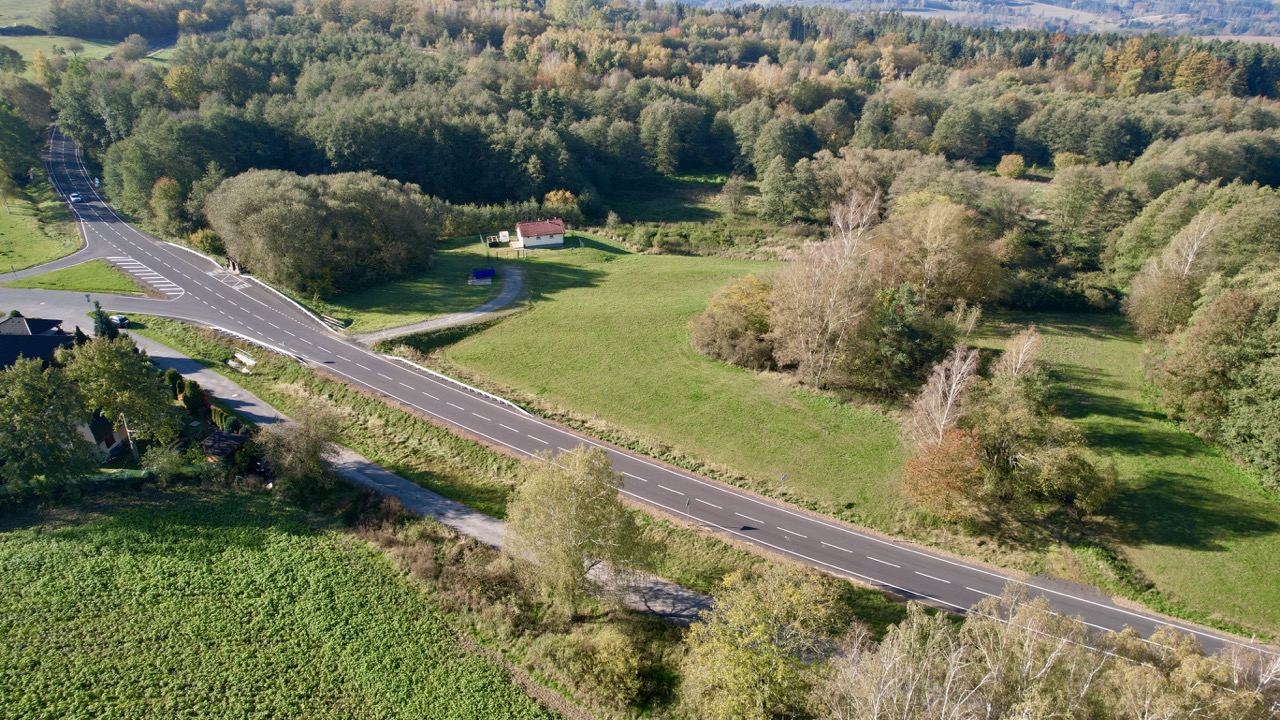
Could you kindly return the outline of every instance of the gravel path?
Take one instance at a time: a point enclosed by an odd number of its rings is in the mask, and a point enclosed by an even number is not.
[[[495,298],[471,310],[441,316],[416,323],[350,336],[353,340],[370,347],[379,342],[406,335],[460,325],[470,324],[478,322],[515,301],[524,289],[524,280],[523,267],[509,263],[502,266],[503,284],[501,291]]]

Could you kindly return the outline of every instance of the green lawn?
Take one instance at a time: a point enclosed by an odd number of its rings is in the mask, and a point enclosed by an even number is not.
[[[384,556],[355,539],[308,525],[302,512],[257,492],[183,488],[177,490],[101,496],[68,509],[7,509],[0,518],[0,646],[0,716],[40,718],[100,717],[415,718],[541,718],[549,715],[512,685],[502,669],[460,647],[434,605]]]
[[[446,352],[449,360],[489,380],[532,395],[542,403],[621,428],[693,458],[749,475],[757,487],[775,488],[783,475],[792,496],[817,500],[829,508],[847,508],[847,515],[882,528],[891,525],[903,506],[897,479],[904,455],[894,422],[876,412],[847,405],[795,388],[779,377],[753,374],[700,356],[690,345],[688,325],[716,289],[736,275],[771,270],[771,264],[741,260],[628,254],[613,246],[593,241],[588,248],[544,252],[528,263],[526,271],[533,294],[532,308],[458,343]]]
[[[5,283],[6,287],[46,289],[90,293],[138,296],[145,295],[145,288],[126,273],[118,269],[105,260],[92,260],[77,265]]]
[[[0,207],[0,272],[8,272],[37,265],[63,257],[78,249],[80,245],[75,236],[43,232],[38,217],[40,211],[35,203],[25,200],[9,200],[10,211],[6,212]]]
[[[1280,501],[1264,494],[1254,479],[1215,448],[1180,430],[1152,405],[1142,369],[1143,347],[1121,317],[1085,315],[1009,315],[1002,315],[990,325],[1006,333],[1016,325],[1035,322],[1046,337],[1044,356],[1062,381],[1059,408],[1083,429],[1093,450],[1115,461],[1120,477],[1120,493],[1105,513],[1117,519],[1108,532],[1110,543],[1121,548],[1131,565],[1156,586],[1158,593],[1143,599],[1158,607],[1167,602],[1188,609],[1195,615],[1257,628],[1274,635],[1280,634],[1280,582],[1276,582],[1280,559]],[[1098,571],[1084,560],[1085,573]],[[998,345],[996,338],[988,338],[987,345]]]
[[[38,26],[39,15],[49,7],[49,0],[0,0],[0,26],[7,26],[19,24],[34,25]]]
[[[352,320],[347,332],[362,333],[417,322],[434,316],[467,310],[482,304],[498,294],[503,276],[501,267],[497,280],[489,286],[470,286],[466,281],[471,269],[489,265],[483,245],[474,238],[443,243],[431,269],[410,278],[336,296],[325,301],[305,300],[314,310],[342,319]]]
[[[103,58],[114,48],[117,43],[109,40],[95,40],[64,36],[48,35],[50,36],[34,36],[0,37],[0,44],[8,46],[22,54],[29,64],[34,57],[34,52],[38,49],[43,50],[46,55],[52,55],[55,46],[65,49],[72,43],[79,43],[84,49],[81,55],[86,58],[95,59]],[[27,75],[31,72],[28,67]]]

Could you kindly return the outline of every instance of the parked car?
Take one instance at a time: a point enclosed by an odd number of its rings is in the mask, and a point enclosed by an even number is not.
[[[129,319],[122,314],[115,314],[108,317],[109,320],[118,327],[128,327],[130,323]]]
[[[70,193],[69,198],[70,202],[75,203],[79,203],[83,202],[82,194],[78,193]]]

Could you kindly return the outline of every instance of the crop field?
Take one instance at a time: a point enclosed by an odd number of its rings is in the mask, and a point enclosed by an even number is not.
[[[1060,410],[1082,428],[1091,447],[1105,459],[1114,460],[1120,477],[1120,493],[1106,513],[1117,520],[1107,530],[1109,543],[1120,547],[1136,570],[1156,587],[1157,592],[1141,599],[1154,607],[1185,608],[1198,616],[1259,629],[1274,636],[1280,634],[1280,584],[1276,580],[1277,559],[1280,555],[1280,500],[1265,494],[1249,474],[1216,449],[1171,423],[1154,405],[1142,369],[1143,346],[1120,316],[1002,314],[988,326],[993,331],[983,344],[999,346],[998,337],[1034,321],[1046,337],[1044,356],[1061,382],[1058,400]],[[1090,576],[1087,566],[1085,580],[1107,584],[1107,576]]]
[[[0,646],[0,718],[176,717],[329,718],[541,718],[549,715],[511,684],[501,668],[462,649],[427,597],[384,557],[356,539],[308,526],[302,513],[258,492],[182,488],[169,491],[100,496],[70,508],[42,510],[7,509],[0,517]]]
[[[484,248],[475,238],[443,242],[432,267],[426,271],[410,278],[340,295],[324,301],[304,299],[314,310],[340,318],[353,320],[347,329],[351,333],[362,333],[416,322],[440,315],[467,310],[482,304],[497,295],[501,288],[502,270],[493,285],[471,287],[466,281],[471,269],[489,265]]]
[[[726,258],[634,255],[607,243],[591,241],[586,248],[542,252],[526,266],[533,296],[532,309],[467,338],[446,351],[448,360],[487,379],[535,396],[540,402],[605,421],[690,456],[735,470],[776,487],[784,475],[787,492],[844,508],[864,523],[889,526],[904,504],[896,481],[905,458],[894,422],[874,410],[850,406],[792,386],[780,377],[755,374],[700,356],[689,343],[689,323],[716,290],[734,276],[770,271],[772,264]]]
[[[6,283],[7,287],[47,289],[78,292],[136,296],[145,295],[145,289],[130,276],[104,260],[94,260],[39,275],[24,278]]]

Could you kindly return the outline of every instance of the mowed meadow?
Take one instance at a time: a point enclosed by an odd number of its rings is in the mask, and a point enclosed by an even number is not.
[[[530,309],[479,331],[445,350],[447,361],[503,389],[525,394],[541,404],[654,443],[661,450],[740,473],[797,501],[813,501],[870,527],[903,529],[907,502],[900,491],[901,469],[907,453],[890,412],[847,404],[797,387],[778,375],[753,373],[702,357],[689,344],[689,322],[731,276],[771,272],[775,264],[722,258],[630,254],[601,241],[585,247],[543,252],[526,264],[534,295]],[[1102,563],[1087,551],[1009,556],[1006,560],[1103,587],[1174,614],[1272,634],[1280,633],[1280,588],[1274,581],[1274,558],[1280,555],[1280,509],[1247,473],[1218,450],[1176,427],[1156,408],[1142,372],[1142,345],[1120,316],[994,313],[978,345],[997,351],[1006,335],[1034,322],[1045,335],[1044,359],[1057,380],[1059,411],[1082,428],[1092,450],[1105,462],[1115,461],[1121,488],[1092,540],[1121,552],[1121,563]]]
[[[1280,635],[1280,585],[1277,581],[1280,554],[1280,506],[1250,474],[1214,447],[1177,427],[1155,405],[1154,389],[1145,381],[1142,343],[1121,316],[1001,313],[988,322],[988,336],[978,343],[987,348],[1001,348],[1002,338],[1033,322],[1045,336],[1044,357],[1058,381],[1058,408],[1082,429],[1091,449],[1104,459],[1116,463],[1120,492],[1104,512],[1110,519],[1104,531],[1107,544],[1119,548],[1130,566],[1137,571],[1136,584],[1152,583],[1154,587],[1139,598],[1157,609],[1187,608],[1197,616]],[[1084,555],[1074,561],[1082,580],[1121,590],[1112,572]]]
[[[853,406],[796,387],[778,375],[754,374],[697,354],[689,342],[689,321],[704,308],[714,291],[734,276],[770,272],[776,264],[727,258],[632,254],[603,241],[586,241],[580,250],[571,237],[568,249],[542,252],[526,264],[526,274],[534,294],[529,311],[507,319],[447,349],[448,360],[485,378],[536,396],[539,402],[599,420],[670,448],[676,453],[744,473],[759,483],[776,484],[793,496],[840,507],[862,522],[883,527],[891,525],[905,506],[897,478],[905,458],[895,422],[877,411]]]
[[[0,517],[0,664],[0,718],[179,717],[305,718],[544,718],[550,716],[512,684],[501,668],[462,649],[427,597],[383,556],[357,539],[308,525],[303,512],[262,494],[202,487],[95,496],[69,508],[5,509]]]

